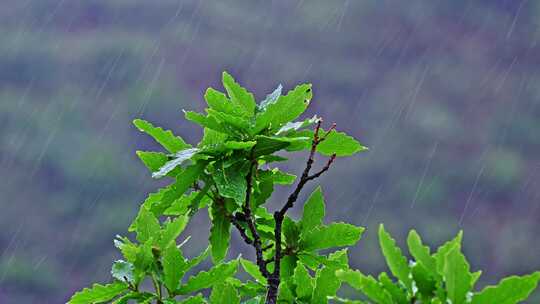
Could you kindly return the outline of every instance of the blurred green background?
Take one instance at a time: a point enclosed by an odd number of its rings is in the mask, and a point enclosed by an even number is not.
[[[131,120],[139,116],[171,129],[193,143],[201,135],[199,130],[183,119],[182,109],[203,110],[202,91],[210,85],[220,89],[220,71],[228,70],[260,99],[280,82],[288,89],[302,81],[313,82],[315,95],[309,115],[316,113],[358,138],[371,149],[368,153],[339,161],[321,180],[328,205],[329,221],[338,219],[368,226],[365,238],[350,252],[353,265],[371,273],[384,268],[375,237],[377,224],[383,222],[402,244],[407,230],[414,227],[434,246],[465,229],[464,247],[474,269],[484,269],[481,285],[497,282],[501,276],[540,270],[540,2],[522,0],[298,1],[248,1],[4,0],[0,9],[0,237],[0,303],[64,303],[72,292],[97,281],[108,281],[111,262],[119,257],[111,243],[115,234],[124,234],[146,193],[159,187],[133,153],[137,149],[157,149],[156,145],[131,126]],[[205,246],[208,232],[205,215],[200,214],[188,229],[192,255]],[[232,257],[240,252],[252,256],[234,234]],[[305,157],[299,154],[287,169],[298,173]],[[283,188],[271,202],[275,207],[289,191]]]

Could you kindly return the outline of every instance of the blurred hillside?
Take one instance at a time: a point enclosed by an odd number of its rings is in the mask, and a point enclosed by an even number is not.
[[[314,83],[315,96],[310,114],[317,113],[363,141],[370,149],[369,153],[338,162],[321,181],[328,202],[330,218],[366,225],[369,231],[350,257],[354,265],[370,272],[383,268],[373,229],[382,221],[402,241],[408,229],[414,227],[434,245],[465,229],[464,246],[474,269],[485,269],[481,284],[494,283],[503,275],[540,270],[540,44],[540,2],[523,0],[299,1],[242,1],[6,0],[0,10],[0,303],[63,303],[71,293],[92,282],[109,280],[109,266],[118,256],[111,242],[115,234],[123,234],[147,192],[159,187],[135,157],[135,149],[156,149],[155,145],[131,126],[131,120],[139,116],[171,129],[191,142],[201,135],[194,126],[183,120],[181,109],[204,109],[202,94],[209,85],[218,88],[221,72],[226,69],[261,98],[281,82],[287,89],[304,80]],[[205,246],[207,231],[190,229],[192,255]],[[289,170],[297,173],[304,158],[300,154]],[[192,226],[205,225],[205,215],[200,215]],[[284,188],[273,202],[277,204],[288,191]]]

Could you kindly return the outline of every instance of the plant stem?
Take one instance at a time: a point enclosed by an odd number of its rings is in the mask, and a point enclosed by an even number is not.
[[[335,123],[326,133],[323,137],[319,137],[320,128],[323,120],[319,120],[316,126],[309,156],[305,168],[295,189],[290,195],[282,208],[274,213],[275,227],[274,233],[275,237],[275,247],[274,266],[274,270],[268,278],[268,286],[266,300],[266,304],[276,304],[280,282],[280,266],[281,258],[288,253],[282,253],[281,243],[282,225],[283,221],[288,210],[293,207],[301,191],[308,181],[312,180],[317,178],[327,171],[336,158],[335,154],[331,156],[326,165],[318,172],[312,175],[310,173],[314,160],[314,156],[318,145],[324,140],[331,130],[335,128]]]

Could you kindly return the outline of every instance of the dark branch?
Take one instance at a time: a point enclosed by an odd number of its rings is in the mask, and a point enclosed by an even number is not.
[[[241,224],[238,218],[234,216],[230,216],[229,218],[232,224],[236,227],[245,243],[251,245],[253,244],[253,240],[248,236],[245,229]]]
[[[256,255],[257,264],[261,273],[266,277],[270,275],[267,269],[266,264],[264,260],[262,246],[260,237],[256,228],[254,217],[253,218],[251,207],[251,197],[253,177],[254,170],[257,170],[257,161],[252,158],[248,173],[246,177],[247,181],[247,186],[245,200],[243,208],[243,212],[250,231],[253,238],[253,242],[251,243],[255,249]]]
[[[269,262],[273,261],[275,265],[273,273],[268,278],[268,288],[266,300],[266,304],[275,304],[277,300],[277,295],[280,282],[280,262],[283,256],[293,253],[290,248],[286,248],[285,252],[282,252],[281,240],[282,226],[285,215],[290,208],[292,208],[297,200],[300,193],[308,181],[316,179],[329,169],[336,157],[335,153],[332,155],[324,167],[317,173],[310,175],[311,168],[314,162],[314,158],[317,147],[322,141],[324,141],[330,132],[336,128],[334,123],[331,127],[321,138],[319,133],[321,129],[322,120],[319,120],[315,128],[312,144],[308,159],[304,170],[299,181],[294,190],[289,196],[286,202],[280,210],[274,213],[275,227],[274,233],[275,235],[275,254],[273,258],[268,261]]]

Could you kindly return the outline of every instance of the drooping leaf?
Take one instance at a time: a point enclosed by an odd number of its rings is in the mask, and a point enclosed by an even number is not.
[[[177,247],[175,243],[171,243],[165,250],[164,249],[162,262],[164,278],[164,283],[169,291],[174,291],[178,288],[180,281],[184,274],[186,270],[186,262],[181,252]]]
[[[123,282],[128,283],[132,283],[135,281],[134,274],[134,268],[133,264],[130,263],[122,260],[117,260],[119,261],[115,261],[112,267],[111,271],[111,275],[116,279]]]
[[[410,277],[410,272],[408,264],[406,257],[402,254],[401,249],[396,245],[396,241],[391,237],[389,233],[385,231],[384,227],[385,226],[381,224],[379,228],[379,241],[381,249],[388,265],[391,271],[394,276],[405,284],[410,291],[412,291],[412,281]]]
[[[215,266],[206,272],[206,271],[199,272],[198,274],[189,278],[186,284],[182,285],[179,290],[179,294],[186,294],[211,287],[218,283],[222,283],[226,278],[230,277],[236,273],[238,265],[238,260],[233,260],[233,261]]]
[[[446,256],[443,275],[445,283],[448,299],[454,304],[460,304],[465,303],[467,293],[472,289],[472,274],[470,273],[469,266],[464,256],[455,245],[452,250],[450,250]]]
[[[300,222],[301,228],[303,233],[306,233],[317,227],[321,226],[323,223],[323,219],[325,215],[325,208],[324,199],[321,188],[317,187],[310,196],[304,205],[302,218]]]
[[[124,257],[128,262],[132,263],[135,261],[137,254],[139,250],[138,246],[132,242],[126,237],[122,237],[117,235],[115,241],[114,239],[114,244],[121,252]]]
[[[232,103],[238,105],[243,110],[245,114],[249,117],[253,116],[256,107],[256,103],[253,94],[249,92],[238,84],[231,75],[223,71],[222,78],[223,85],[227,92],[229,96]]]
[[[163,130],[162,128],[153,126],[152,124],[144,120],[140,119],[136,119],[132,122],[139,130],[146,133],[156,140],[160,144],[168,151],[171,153],[175,153],[177,152],[192,147],[186,143],[183,139],[179,137],[174,135],[170,130]]]
[[[523,276],[513,276],[505,278],[497,286],[489,286],[485,288],[480,292],[474,295],[472,298],[471,304],[490,304],[494,303],[501,304],[515,304],[527,299],[528,297],[536,288],[540,279],[540,272],[536,272],[532,274]]]
[[[211,245],[212,253],[212,258],[215,263],[219,263],[226,257],[229,245],[230,239],[231,222],[226,215],[226,210],[222,207],[215,204],[209,209],[209,213],[211,220],[211,227],[210,232],[209,241]]]
[[[367,150],[367,148],[361,145],[357,140],[350,136],[342,132],[338,132],[333,129],[317,147],[317,152],[323,155],[330,156],[335,153],[337,157],[350,156],[358,152]]]
[[[188,149],[182,150],[174,154],[174,159],[166,162],[162,167],[160,167],[158,171],[152,173],[152,178],[159,178],[163,177],[186,161],[190,159],[199,152],[199,148],[192,148]]]
[[[300,245],[301,249],[307,251],[318,250],[336,247],[350,246],[355,244],[360,238],[364,228],[345,223],[333,223],[327,226],[324,226],[313,229],[302,235]]]
[[[102,303],[111,300],[127,290],[128,286],[125,282],[115,282],[110,284],[105,285],[95,284],[90,288],[85,288],[81,291],[75,293],[69,301],[68,304],[87,304]]]

